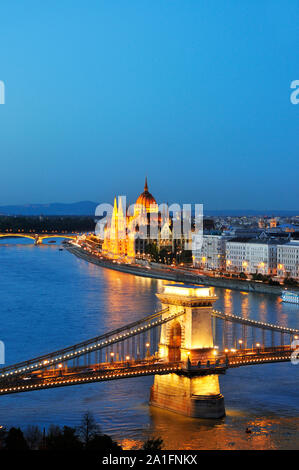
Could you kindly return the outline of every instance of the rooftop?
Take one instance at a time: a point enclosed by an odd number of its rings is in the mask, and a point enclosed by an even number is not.
[[[230,240],[226,243],[234,242],[232,243],[243,243],[258,244],[273,245],[280,244],[284,244],[288,241],[286,239],[276,238],[254,238],[256,239],[240,237],[236,237]]]
[[[206,287],[205,286],[189,284],[174,283],[172,284],[167,284],[163,286],[166,287],[178,287],[192,289],[206,289]]]
[[[198,286],[194,285],[182,284],[170,284],[164,286],[164,294],[169,294],[175,296],[194,297],[192,298],[197,297],[204,298],[211,297],[211,292],[209,287]]]
[[[293,241],[295,240],[292,240],[287,243],[283,243],[283,245],[288,246],[295,246],[293,247],[299,246],[299,240]]]

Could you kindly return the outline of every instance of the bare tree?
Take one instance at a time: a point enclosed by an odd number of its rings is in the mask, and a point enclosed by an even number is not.
[[[145,441],[141,450],[150,451],[161,450],[163,447],[163,440],[159,437],[157,438],[155,438],[149,439]]]
[[[37,450],[39,447],[42,441],[43,436],[41,431],[38,426],[30,425],[25,429],[24,436],[31,451],[32,450]]]
[[[81,424],[78,429],[81,439],[85,447],[87,447],[91,440],[96,436],[101,434],[100,428],[97,424],[93,415],[88,410],[83,416],[81,423]]]

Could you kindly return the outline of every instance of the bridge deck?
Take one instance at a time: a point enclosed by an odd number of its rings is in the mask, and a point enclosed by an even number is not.
[[[27,392],[37,390],[84,384],[153,375],[163,375],[172,373],[181,374],[189,376],[197,376],[224,373],[227,369],[251,365],[256,365],[268,363],[289,362],[292,351],[290,346],[283,347],[271,348],[267,350],[256,349],[248,350],[239,350],[233,353],[228,353],[220,352],[217,360],[211,357],[207,363],[201,364],[187,364],[179,361],[173,362],[163,362],[152,359],[119,363],[104,363],[94,364],[88,367],[71,367],[63,369],[36,370],[22,375],[10,376],[0,379],[0,395]]]
[[[126,365],[121,368],[120,367],[103,369],[96,368],[89,371],[71,371],[65,372],[60,376],[42,373],[42,377],[35,377],[31,375],[24,377],[11,378],[11,380],[1,381],[0,390],[0,395],[5,395],[15,393],[27,392],[37,390],[77,385],[90,383],[107,381],[145,376],[158,374],[161,375],[177,372],[181,369],[181,363],[159,363],[130,365]]]

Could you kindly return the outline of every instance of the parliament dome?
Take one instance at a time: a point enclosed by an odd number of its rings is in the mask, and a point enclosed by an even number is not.
[[[155,198],[153,196],[148,190],[147,178],[146,177],[145,182],[144,191],[140,194],[135,203],[137,206],[141,206],[146,209],[146,212],[157,212],[158,208]]]

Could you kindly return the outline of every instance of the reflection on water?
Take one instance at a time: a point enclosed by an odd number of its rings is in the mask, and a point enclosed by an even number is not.
[[[185,444],[184,448],[188,450],[201,449],[255,449],[259,450],[264,449],[274,449],[281,448],[282,443],[280,439],[284,439],[283,427],[291,427],[296,434],[299,430],[299,419],[263,418],[252,419],[248,416],[228,411],[227,416],[220,420],[197,420],[175,415],[167,411],[152,408],[150,412],[151,419],[155,428],[157,434],[167,443],[168,449],[174,450],[180,448],[181,442],[181,436],[188,436],[188,440]],[[285,443],[285,448],[296,448],[296,441]],[[246,432],[246,428],[250,430],[250,433]],[[179,427],[180,433],[177,432]]]
[[[299,430],[299,403],[298,396],[299,368],[288,364],[271,364],[230,370],[226,375],[220,377],[221,390],[225,397],[227,416],[217,421],[191,419],[148,406],[149,391],[153,381],[151,377],[121,380],[110,383],[95,384],[0,397],[0,424],[8,426],[34,424],[47,426],[51,423],[77,425],[86,409],[92,411],[104,431],[113,435],[127,448],[138,447],[149,435],[162,436],[167,449],[257,449],[296,448]],[[17,244],[0,242],[0,285],[1,339],[5,341],[8,364],[88,338],[135,320],[153,312],[159,306],[155,293],[162,288],[163,282],[103,269],[76,258],[65,251],[60,251],[56,245],[44,245],[36,247],[26,240]],[[219,298],[216,304],[216,309],[267,322],[299,327],[299,306],[281,303],[277,296],[233,291],[214,288],[215,293]],[[248,435],[245,431],[247,426],[252,431]]]
[[[223,291],[224,297],[223,295],[224,307],[226,312],[232,312],[233,310],[233,300],[232,291],[228,289],[224,289]],[[216,288],[215,291],[216,295],[219,295],[218,291]],[[215,306],[217,309],[216,305],[215,303]]]
[[[243,294],[241,305],[241,310],[240,312],[241,316],[245,318],[249,318],[250,317],[249,310],[249,300],[248,293],[246,292],[241,292],[241,294]]]

